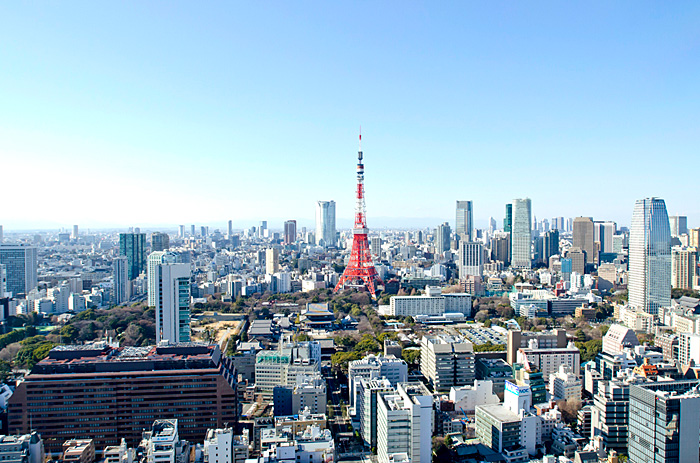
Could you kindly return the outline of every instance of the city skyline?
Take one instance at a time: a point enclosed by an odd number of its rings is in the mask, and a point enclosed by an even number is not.
[[[678,185],[691,184],[700,134],[694,126],[700,101],[696,30],[700,6],[689,2],[643,8],[631,4],[543,5],[446,5],[440,9],[401,4],[400,21],[393,3],[374,5],[371,14],[353,5],[215,5],[205,8],[176,3],[167,9],[133,3],[131,8],[105,4],[99,10],[77,5],[44,5],[39,15],[32,5],[4,4],[0,39],[7,44],[0,56],[11,71],[0,76],[0,92],[6,109],[0,117],[0,155],[7,170],[26,174],[5,177],[6,191],[22,191],[22,201],[6,202],[2,220],[7,230],[66,227],[100,228],[137,224],[141,226],[226,221],[311,219],[316,200],[335,199],[339,221],[352,218],[354,177],[347,172],[354,162],[356,133],[363,126],[367,164],[368,226],[381,227],[386,222],[433,220],[432,226],[454,218],[454,200],[474,200],[474,224],[482,228],[490,216],[501,219],[503,204],[521,196],[532,198],[534,217],[587,216],[629,225],[635,199],[652,196],[665,198],[671,215],[686,215],[692,225],[700,223],[700,209]],[[82,198],[74,207],[51,203],[56,196]],[[154,208],[142,201],[164,193],[170,198]],[[652,171],[662,158],[670,166]],[[397,202],[411,205],[397,212]]]

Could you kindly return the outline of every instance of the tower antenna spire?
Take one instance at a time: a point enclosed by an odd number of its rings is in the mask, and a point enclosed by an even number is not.
[[[369,248],[368,231],[366,220],[364,185],[364,173],[363,154],[361,144],[361,127],[360,125],[357,171],[357,178],[355,220],[353,231],[353,243],[349,262],[336,286],[335,291],[348,287],[364,287],[376,299],[376,285],[381,282],[373,263],[371,253]]]

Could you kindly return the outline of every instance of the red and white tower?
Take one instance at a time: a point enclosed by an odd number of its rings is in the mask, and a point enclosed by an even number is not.
[[[382,283],[377,273],[373,263],[369,246],[365,209],[363,152],[361,146],[361,134],[360,132],[357,171],[357,182],[355,220],[353,232],[353,243],[349,262],[335,288],[335,292],[348,287],[366,287],[372,296],[376,299],[376,284]]]

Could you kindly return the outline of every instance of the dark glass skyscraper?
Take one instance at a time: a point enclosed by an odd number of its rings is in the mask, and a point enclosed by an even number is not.
[[[127,257],[128,263],[128,278],[131,280],[135,279],[140,273],[146,270],[146,264],[147,260],[146,251],[146,234],[140,233],[120,233],[119,248],[119,255]]]
[[[510,203],[506,204],[506,211],[504,221],[504,231],[510,233],[512,230],[512,205],[513,204]]]

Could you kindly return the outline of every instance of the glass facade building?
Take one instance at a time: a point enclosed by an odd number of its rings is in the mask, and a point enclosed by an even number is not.
[[[629,243],[629,303],[632,307],[653,315],[658,315],[658,308],[671,306],[671,237],[669,220],[664,200],[657,198],[645,198],[636,202],[632,218]]]
[[[27,294],[37,286],[37,248],[34,246],[12,245],[0,245],[0,265],[5,265],[6,281],[6,291],[11,292],[14,297],[23,296]]]
[[[532,264],[531,258],[532,254],[531,250],[532,234],[531,205],[531,201],[528,197],[524,199],[514,199],[512,203],[513,217],[511,237],[511,244],[512,248],[511,255],[511,266],[515,268],[527,269],[531,268]]]
[[[459,239],[471,242],[473,238],[472,236],[473,228],[473,208],[472,201],[458,201],[456,203],[456,213],[455,232]]]
[[[119,255],[128,257],[128,279],[132,280],[138,277],[140,273],[146,270],[146,233],[121,233],[119,239]]]

